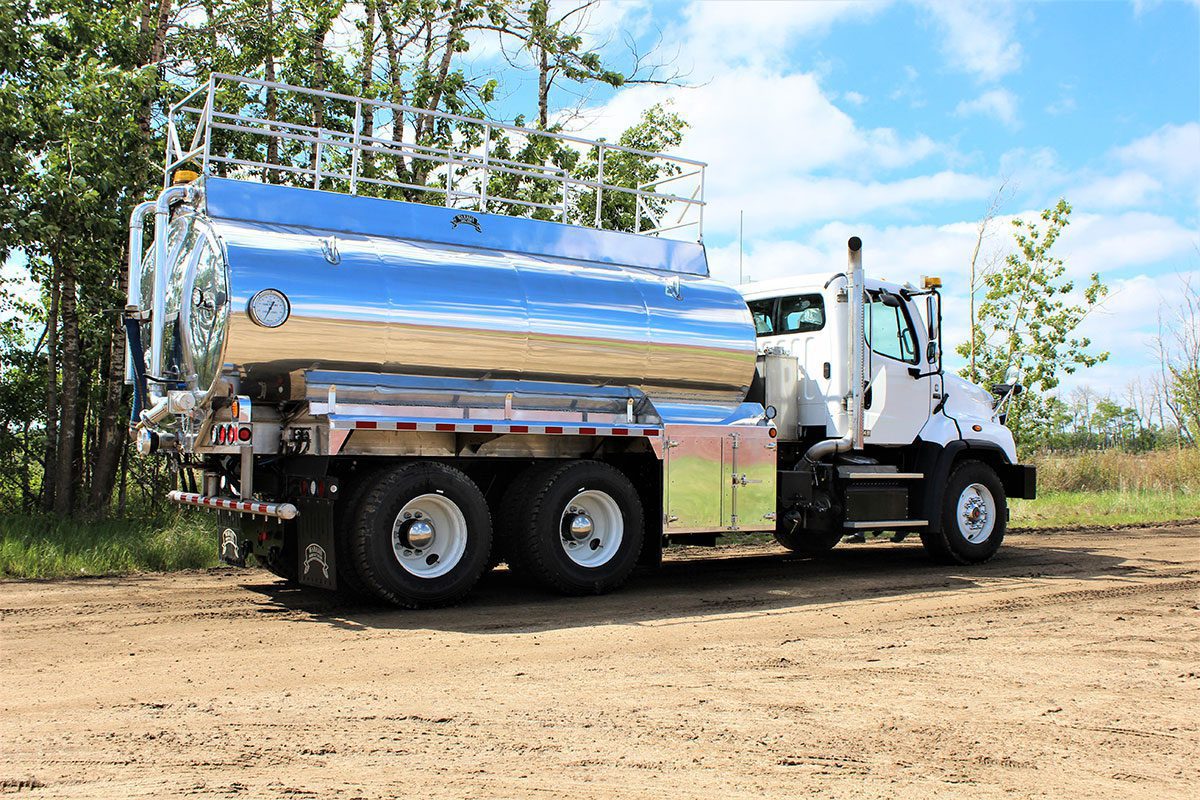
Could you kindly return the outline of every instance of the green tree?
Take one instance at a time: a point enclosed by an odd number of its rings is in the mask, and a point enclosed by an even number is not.
[[[1024,449],[1034,448],[1050,434],[1054,412],[1047,394],[1058,386],[1063,376],[1105,361],[1109,353],[1092,353],[1090,339],[1074,335],[1080,324],[1108,292],[1097,273],[1091,275],[1079,298],[1074,297],[1075,282],[1065,277],[1066,265],[1051,251],[1069,221],[1072,208],[1063,198],[1054,207],[1046,209],[1035,220],[1017,219],[1013,221],[1014,246],[1001,267],[984,278],[985,294],[980,304],[974,340],[960,344],[956,351],[965,357],[975,353],[974,369],[970,365],[960,372],[970,381],[987,386],[1002,382],[1009,367],[1021,361],[1026,392],[1013,400],[1007,422]]]

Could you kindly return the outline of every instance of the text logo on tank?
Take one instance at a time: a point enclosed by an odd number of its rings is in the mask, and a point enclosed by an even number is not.
[[[452,229],[456,229],[461,224],[473,227],[475,231],[481,233],[482,229],[478,220],[475,216],[468,214],[457,214],[451,221]]]

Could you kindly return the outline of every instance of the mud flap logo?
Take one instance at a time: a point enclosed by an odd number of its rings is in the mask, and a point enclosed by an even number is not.
[[[319,545],[314,543],[308,545],[305,550],[304,567],[304,575],[307,576],[314,562],[320,566],[324,578],[328,580],[330,576],[327,559],[326,550]]]
[[[220,549],[220,558],[228,563],[235,563],[239,561],[240,557],[237,534],[232,528],[226,528],[221,532]]]

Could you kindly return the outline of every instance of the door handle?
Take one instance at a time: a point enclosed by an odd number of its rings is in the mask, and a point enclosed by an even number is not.
[[[745,486],[751,484],[759,484],[763,482],[762,480],[754,479],[748,479],[744,473],[739,476],[734,474],[733,478],[733,484],[736,485]]]

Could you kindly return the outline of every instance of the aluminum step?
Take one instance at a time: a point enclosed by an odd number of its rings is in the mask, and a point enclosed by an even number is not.
[[[868,472],[858,471],[856,472],[839,473],[839,477],[844,479],[855,480],[894,480],[898,479],[907,480],[921,479],[925,477],[923,473],[903,472]]]
[[[847,529],[857,530],[874,529],[888,529],[921,527],[929,525],[928,520],[868,520],[864,521],[845,521],[843,527]]]

